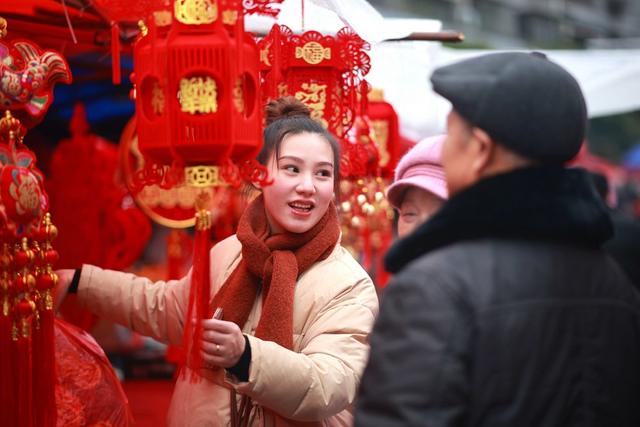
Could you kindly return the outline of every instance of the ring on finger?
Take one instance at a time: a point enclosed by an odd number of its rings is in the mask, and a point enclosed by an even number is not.
[[[218,344],[216,344],[216,352],[217,354],[220,353],[220,345]]]

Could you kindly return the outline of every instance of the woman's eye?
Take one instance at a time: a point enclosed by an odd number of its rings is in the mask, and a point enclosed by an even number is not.
[[[289,172],[295,173],[299,172],[299,168],[294,165],[286,165],[281,169],[283,169]]]
[[[318,175],[324,177],[330,177],[332,176],[332,172],[328,170],[321,170],[317,172]]]

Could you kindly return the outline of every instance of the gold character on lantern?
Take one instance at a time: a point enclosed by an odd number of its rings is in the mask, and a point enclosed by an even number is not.
[[[326,127],[328,126],[328,122],[324,118],[324,111],[326,103],[326,94],[327,84],[323,85],[315,83],[303,83],[301,86],[302,91],[296,92],[295,97],[296,98],[304,103],[312,110],[311,115],[312,118],[321,122]]]
[[[209,0],[176,0],[174,4],[174,12],[177,20],[182,23],[192,25],[197,25],[213,23],[217,18],[218,13],[217,8],[217,3]]]
[[[217,86],[215,80],[209,77],[204,78],[200,77],[194,77],[190,78],[184,78],[180,80],[180,88],[178,96],[181,107],[181,111],[192,114],[201,113],[212,113],[217,111]]]
[[[282,82],[280,82],[277,87],[279,97],[283,97],[288,95],[288,86],[286,83]]]
[[[224,24],[229,25],[233,25],[237,22],[238,16],[238,11],[234,10],[224,10],[222,13],[222,19]]]
[[[296,47],[295,55],[296,59],[302,58],[306,62],[313,65],[319,64],[321,62],[325,59],[331,59],[331,48],[324,48],[319,42],[311,41],[306,43],[303,47]]]
[[[154,21],[157,26],[162,27],[171,25],[172,17],[171,12],[166,10],[160,10],[162,11],[157,11],[153,12],[153,17]]]

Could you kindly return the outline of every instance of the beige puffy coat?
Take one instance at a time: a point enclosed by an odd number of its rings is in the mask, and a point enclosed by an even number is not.
[[[236,383],[221,370],[202,369],[203,380],[194,384],[187,378],[178,377],[169,410],[168,424],[172,426],[227,426],[230,419],[230,388],[251,397],[256,407],[255,426],[276,426],[272,417],[266,417],[261,407],[265,406],[296,422],[288,425],[302,425],[315,421],[314,425],[347,426],[352,424],[352,407],[368,355],[368,337],[378,310],[378,302],[374,286],[367,274],[344,248],[338,244],[328,258],[316,264],[300,276],[296,286],[293,310],[294,352],[275,343],[252,337],[260,317],[261,305],[259,296],[243,329],[249,340],[252,354],[248,382]],[[176,344],[181,341],[189,289],[189,276],[180,280],[155,283],[128,273],[116,272],[85,265],[82,270],[78,291],[79,302],[95,313],[164,342]],[[212,297],[240,260],[242,246],[234,235],[214,246],[210,252]]]

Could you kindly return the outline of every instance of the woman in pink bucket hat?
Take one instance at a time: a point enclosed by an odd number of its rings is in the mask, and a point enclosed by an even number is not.
[[[421,140],[402,157],[395,170],[394,182],[387,190],[387,197],[390,203],[398,212],[398,236],[402,238],[409,234],[438,210],[448,197],[447,188],[443,169],[440,161],[442,146],[447,135],[438,135]]]

